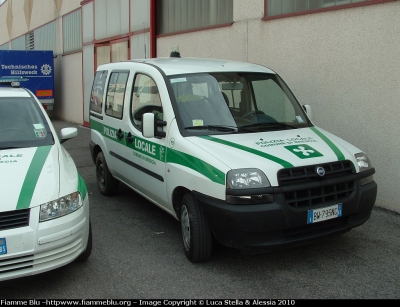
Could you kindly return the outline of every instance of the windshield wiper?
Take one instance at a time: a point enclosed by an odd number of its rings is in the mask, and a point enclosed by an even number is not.
[[[241,126],[241,128],[256,127],[273,127],[271,128],[279,127],[283,127],[287,128],[296,129],[297,127],[292,125],[280,122],[267,122],[269,123],[263,122],[265,123],[256,123],[248,125]]]
[[[206,125],[202,126],[193,126],[185,127],[185,129],[190,130],[209,130],[224,131],[229,132],[238,130],[238,127],[229,126],[217,125]]]

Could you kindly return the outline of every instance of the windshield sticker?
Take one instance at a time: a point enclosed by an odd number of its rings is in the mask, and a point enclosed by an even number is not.
[[[203,120],[199,119],[195,119],[193,120],[192,121],[192,125],[195,126],[203,126]]]
[[[306,144],[298,144],[300,145],[295,145],[285,146],[285,148],[294,154],[298,157],[302,159],[312,158],[324,156],[322,154],[308,145]]]
[[[188,80],[185,78],[174,78],[176,79],[171,79],[171,83],[185,82]]]
[[[261,147],[268,147],[282,145],[289,145],[303,143],[317,142],[318,141],[311,137],[295,137],[297,138],[280,139],[270,140],[266,141],[262,140],[258,142],[256,142],[256,145],[258,145]]]
[[[39,130],[35,130],[35,134],[37,138],[43,138],[45,137],[45,133],[44,130],[40,129]]]
[[[299,124],[300,123],[304,123],[304,121],[301,116],[296,116],[296,118]]]
[[[39,123],[40,124],[33,124],[34,128],[38,130],[41,129],[45,128],[44,127],[43,125]]]

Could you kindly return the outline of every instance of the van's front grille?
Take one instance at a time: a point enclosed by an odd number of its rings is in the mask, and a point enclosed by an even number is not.
[[[21,209],[23,210],[18,210],[3,212],[0,213],[0,230],[12,229],[22,227],[28,226],[29,225],[29,221],[30,209]]]
[[[328,203],[339,203],[348,200],[355,189],[355,181],[354,177],[355,171],[353,163],[347,160],[328,163],[287,169],[283,169],[278,172],[278,177],[279,185],[283,188],[286,201],[288,205],[297,208],[314,207]],[[316,171],[319,166],[324,168],[325,172],[325,176],[319,176]]]

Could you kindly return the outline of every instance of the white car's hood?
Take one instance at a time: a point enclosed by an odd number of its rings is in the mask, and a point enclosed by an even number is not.
[[[228,169],[253,168],[261,169],[266,174],[276,174],[281,168],[289,168],[306,165],[321,164],[334,161],[347,160],[353,161],[356,166],[354,154],[361,151],[360,150],[343,140],[319,128],[313,127],[308,128],[247,134],[231,134],[214,136],[196,137],[187,138],[192,142],[219,160],[226,165]],[[272,185],[277,185],[277,178],[269,178]]]
[[[48,201],[56,199],[59,197],[60,184],[59,153],[57,146],[48,146],[28,148],[20,148],[4,150],[0,150],[0,193],[1,197],[0,208],[0,212],[9,211],[37,206]]]

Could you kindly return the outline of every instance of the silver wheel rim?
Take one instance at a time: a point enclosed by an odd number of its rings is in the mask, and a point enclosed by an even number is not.
[[[182,206],[181,213],[181,223],[182,235],[184,246],[187,252],[190,248],[190,224],[188,211],[186,207],[187,206]]]
[[[105,174],[103,164],[100,164],[98,168],[98,176],[100,184],[103,186],[105,185]]]

